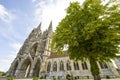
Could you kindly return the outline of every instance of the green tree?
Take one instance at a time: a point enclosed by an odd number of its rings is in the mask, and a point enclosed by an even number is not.
[[[2,76],[5,76],[7,74],[4,72],[3,71]]]
[[[110,59],[116,58],[116,53],[119,53],[119,46],[117,45],[120,45],[120,5],[119,7],[120,1],[118,0],[110,0],[107,2],[105,3],[104,1],[106,0],[85,0],[83,4],[81,5],[80,6],[79,2],[71,2],[69,7],[66,10],[66,15],[61,21],[56,29],[52,39],[51,48],[52,50],[58,53],[62,53],[66,47],[69,55],[70,59],[76,60],[80,60],[84,61],[85,60],[89,60],[91,68],[91,72],[94,77],[94,80],[100,80],[100,78],[99,73],[100,75],[99,69],[97,63],[97,61],[101,61],[103,62],[110,61]]]
[[[7,75],[6,74],[5,72],[1,71],[0,72],[0,77],[3,76]]]

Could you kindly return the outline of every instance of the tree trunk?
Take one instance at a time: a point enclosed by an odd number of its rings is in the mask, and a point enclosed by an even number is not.
[[[100,73],[99,70],[99,68],[95,59],[91,57],[89,60],[90,62],[90,66],[91,72],[94,77],[94,80],[101,80],[99,73]]]
[[[94,80],[101,80],[100,76],[98,75],[96,76],[94,76]]]

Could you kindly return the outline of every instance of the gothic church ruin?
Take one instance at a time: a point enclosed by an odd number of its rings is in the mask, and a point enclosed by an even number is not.
[[[42,32],[41,29],[41,22],[38,27],[32,30],[32,31],[20,49],[16,57],[12,63],[10,68],[9,69],[7,73],[7,76],[13,76],[17,78],[24,78],[35,77],[33,76],[39,77],[44,76],[44,77],[49,79],[50,78],[56,77],[57,79],[58,77],[61,78],[63,80],[65,79],[67,75],[69,75],[76,78],[93,78],[93,77],[90,71],[90,65],[88,61],[84,62],[79,61],[75,62],[76,61],[71,60],[66,52],[63,53],[65,54],[60,55],[50,52],[50,45],[53,32],[52,29],[52,22],[50,22],[49,27],[46,31]],[[116,64],[118,68],[115,68],[112,62],[102,63],[103,62],[98,62],[98,67],[99,65],[100,71],[101,71],[100,76],[104,78],[107,76],[111,77],[112,78],[116,78],[120,77],[120,58],[116,58],[118,59],[115,59]]]

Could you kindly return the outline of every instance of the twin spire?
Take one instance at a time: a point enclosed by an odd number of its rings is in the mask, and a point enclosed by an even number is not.
[[[52,20],[49,25],[48,30],[52,30]],[[42,22],[41,21],[37,28],[39,30],[41,30],[41,26]]]

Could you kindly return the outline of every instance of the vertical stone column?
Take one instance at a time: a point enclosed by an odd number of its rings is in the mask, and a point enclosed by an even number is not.
[[[74,68],[73,61],[70,60],[71,70],[72,71],[74,71]]]
[[[83,69],[81,63],[81,61],[78,62],[79,66],[79,70],[82,71]]]
[[[42,62],[41,67],[40,74],[39,72],[39,76],[40,78],[42,74],[44,76],[46,71],[45,62]]]
[[[14,76],[17,77],[17,72],[18,74],[20,70],[17,68],[15,72]]]
[[[62,62],[64,62],[64,77],[66,80],[67,70],[67,59],[66,59]]]
[[[63,60],[64,67],[64,71],[67,71],[66,63],[66,59],[64,62]]]
[[[20,62],[19,63],[15,73],[15,77],[20,78],[22,77],[20,76],[24,77],[20,74],[22,74],[21,65],[22,67],[22,61]]]
[[[88,68],[88,74],[87,78],[93,78],[91,71],[90,67],[91,68],[89,61],[87,59],[86,63]]]
[[[89,71],[90,71],[90,65],[89,61],[86,61],[87,66]]]
[[[32,65],[30,70],[29,77],[35,77],[33,76],[34,72],[33,74],[34,66],[36,65]]]
[[[100,73],[102,74],[103,73],[100,65],[98,61],[97,64],[99,68]]]
[[[53,70],[53,65],[54,63],[52,58],[51,65],[51,73]]]
[[[118,68],[119,70],[120,68],[120,59],[118,58],[117,57],[114,61]]]
[[[57,72],[61,71],[60,70],[60,60],[56,60],[57,64]]]

